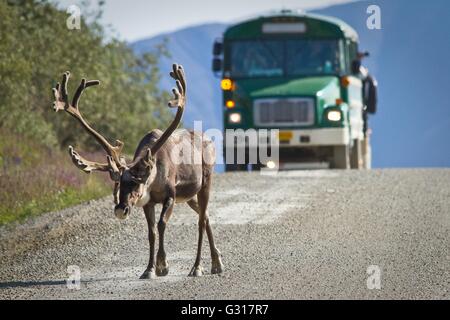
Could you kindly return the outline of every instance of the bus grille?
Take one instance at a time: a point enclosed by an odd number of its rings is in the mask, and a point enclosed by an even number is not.
[[[259,99],[254,101],[254,123],[258,126],[280,126],[310,125],[314,124],[314,100],[307,98],[286,98],[282,99]]]

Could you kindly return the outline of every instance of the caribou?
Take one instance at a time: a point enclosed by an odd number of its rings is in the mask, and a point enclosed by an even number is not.
[[[147,221],[149,246],[150,255],[148,265],[140,278],[147,279],[168,274],[169,268],[164,247],[164,233],[176,203],[186,202],[198,215],[198,238],[196,258],[189,276],[202,276],[201,257],[202,244],[205,230],[209,241],[212,263],[211,274],[221,273],[223,269],[220,252],[215,246],[207,209],[210,194],[215,157],[214,143],[203,133],[177,128],[182,118],[186,102],[186,79],[182,65],[173,64],[173,70],[169,73],[177,85],[172,90],[174,98],[168,102],[168,107],[177,109],[173,120],[164,132],[157,129],[152,130],[143,137],[136,148],[132,161],[127,161],[122,153],[124,143],[118,139],[113,146],[99,133],[92,128],[81,114],[78,106],[81,95],[86,88],[100,84],[98,80],[82,80],[75,93],[71,102],[69,102],[67,85],[71,72],[65,72],[62,77],[62,82],[52,89],[55,100],[53,106],[55,111],[63,110],[78,121],[85,130],[102,146],[106,153],[106,162],[101,163],[88,160],[81,156],[73,147],[69,145],[69,154],[74,165],[85,173],[90,173],[94,171],[107,172],[114,183],[113,199],[115,204],[114,213],[117,218],[124,219],[130,215],[133,207],[142,207]],[[200,155],[196,161],[185,161],[193,157],[186,157],[185,149]],[[157,224],[155,218],[155,204],[162,204],[162,209]],[[159,235],[159,246],[155,261],[156,228]]]

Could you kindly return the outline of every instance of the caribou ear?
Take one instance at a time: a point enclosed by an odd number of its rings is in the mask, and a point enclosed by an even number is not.
[[[153,157],[152,152],[150,148],[147,148],[147,149],[143,158],[142,159],[144,162],[146,166],[151,166],[153,163]]]
[[[147,148],[140,157],[139,161],[135,164],[139,167],[141,169],[153,166],[154,160],[151,149],[149,148]]]
[[[147,179],[154,164],[154,158],[153,156],[150,148],[148,148],[140,157],[139,159],[130,169],[132,175],[136,181],[141,183],[146,181],[145,180]]]

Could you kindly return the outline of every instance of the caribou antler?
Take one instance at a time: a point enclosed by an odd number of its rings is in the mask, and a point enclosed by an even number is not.
[[[99,171],[108,171],[109,167],[108,163],[99,163],[87,160],[81,156],[80,157],[79,153],[74,150],[72,146],[69,146],[69,154],[71,157],[72,161],[76,167],[77,167],[81,170],[87,173],[91,173],[91,172],[96,170]]]
[[[177,88],[173,88],[172,91],[174,93],[175,99],[169,101],[168,105],[173,108],[175,107],[184,108],[186,100],[186,82],[184,70],[182,66],[177,64],[173,64],[173,71],[170,72],[170,76],[174,79],[176,80],[176,82]]]
[[[176,80],[176,84],[177,88],[173,88],[172,91],[174,95],[174,99],[169,101],[168,106],[172,108],[178,108],[174,119],[170,125],[152,147],[151,150],[152,154],[154,155],[166,141],[175,130],[178,126],[181,120],[183,114],[186,101],[186,83],[185,74],[182,66],[177,64],[173,64],[173,71],[169,72],[171,77]]]
[[[107,156],[107,163],[100,163],[91,161],[84,158],[80,156],[78,152],[74,150],[72,146],[69,146],[69,154],[71,157],[72,161],[76,167],[88,174],[94,171],[108,171],[110,174],[112,180],[116,181],[120,181],[120,171],[116,164],[111,156]]]
[[[67,87],[68,80],[70,76],[70,72],[64,72],[61,86],[58,82],[55,88],[52,89],[55,99],[53,105],[54,111],[64,110],[77,120],[99,143],[108,154],[108,163],[99,163],[90,161],[83,158],[74,150],[72,146],[69,147],[69,153],[74,164],[80,169],[87,173],[89,173],[94,170],[103,171],[109,171],[112,179],[114,180],[120,176],[119,169],[125,166],[120,156],[124,144],[120,140],[116,140],[116,146],[112,146],[107,140],[90,126],[84,119],[79,110],[78,104],[82,93],[88,87],[100,84],[100,81],[96,80],[87,81],[83,78],[75,93],[71,104],[69,101]]]

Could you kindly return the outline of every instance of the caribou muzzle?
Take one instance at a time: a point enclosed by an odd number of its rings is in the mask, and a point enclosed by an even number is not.
[[[119,204],[117,205],[116,205],[114,209],[114,213],[117,218],[122,220],[128,218],[129,215],[131,211],[131,207],[127,205]]]

